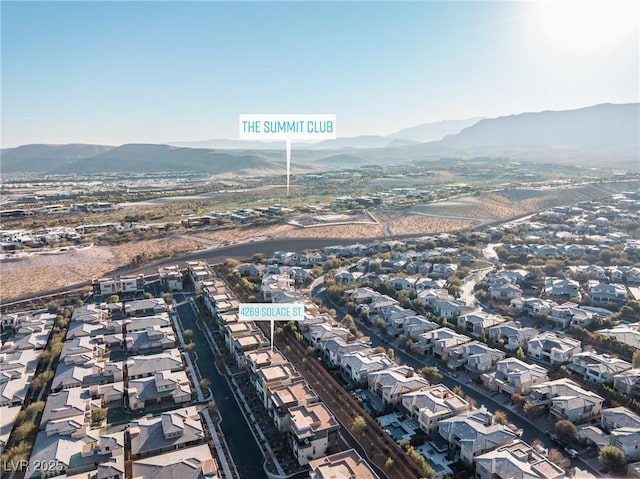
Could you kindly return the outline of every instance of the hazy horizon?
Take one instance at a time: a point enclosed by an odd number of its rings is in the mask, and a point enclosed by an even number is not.
[[[424,123],[555,110],[577,109],[604,103],[637,103],[640,99],[638,4],[634,2],[352,2],[233,2],[8,2],[2,5],[2,148],[34,143],[49,144],[85,143],[115,146],[130,143],[194,142],[215,139],[238,139],[237,120],[239,113],[336,113],[338,120],[338,136],[387,135]]]

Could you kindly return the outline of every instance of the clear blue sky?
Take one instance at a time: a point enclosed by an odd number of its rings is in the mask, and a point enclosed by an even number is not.
[[[389,2],[313,3],[283,2],[2,2],[2,147],[33,143],[62,143],[77,142],[107,144],[237,138],[237,118],[240,113],[337,113],[339,136],[388,133],[423,122],[586,106],[606,102],[638,102],[639,94],[638,2],[620,4],[600,3],[582,13],[581,3],[570,3],[560,12],[534,2]]]

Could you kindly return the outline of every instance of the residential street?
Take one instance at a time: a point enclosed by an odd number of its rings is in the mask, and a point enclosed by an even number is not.
[[[183,302],[177,309],[180,320],[184,329],[191,329],[193,333],[193,341],[196,345],[197,358],[196,362],[202,377],[211,380],[211,389],[222,420],[220,426],[240,477],[244,479],[267,478],[263,468],[264,458],[245,419],[225,377],[220,374],[215,365],[212,351],[203,332],[197,325],[194,310],[188,302]],[[178,303],[184,300],[184,295],[175,293],[174,297]]]

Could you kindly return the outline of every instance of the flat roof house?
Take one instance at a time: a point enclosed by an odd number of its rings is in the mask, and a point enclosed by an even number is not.
[[[292,450],[300,465],[307,465],[311,460],[326,456],[329,451],[337,447],[338,441],[339,422],[322,402],[309,405],[302,405],[289,409],[290,423],[289,432]]]

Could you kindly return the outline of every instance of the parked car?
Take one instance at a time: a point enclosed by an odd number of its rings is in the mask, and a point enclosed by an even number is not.
[[[569,447],[565,447],[564,449],[567,454],[572,458],[576,458],[579,454],[579,452],[578,451],[574,449]]]

